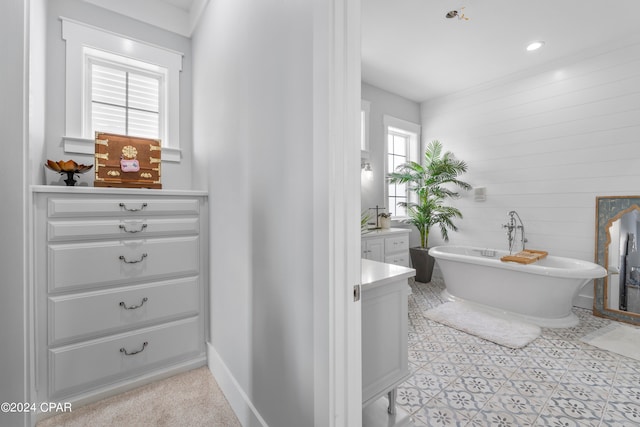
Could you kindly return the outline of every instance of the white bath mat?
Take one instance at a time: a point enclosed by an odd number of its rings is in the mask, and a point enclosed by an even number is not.
[[[541,330],[539,326],[531,324],[515,319],[509,319],[495,316],[466,303],[457,302],[446,302],[425,312],[424,316],[434,321],[506,347],[515,348],[522,348],[540,336]]]
[[[599,329],[581,338],[582,341],[599,348],[619,354],[636,360],[640,360],[640,329],[614,322],[606,326]]]

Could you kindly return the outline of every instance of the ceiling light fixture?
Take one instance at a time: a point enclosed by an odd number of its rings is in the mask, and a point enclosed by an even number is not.
[[[464,15],[463,10],[466,7],[462,7],[458,10],[452,10],[448,12],[445,16],[447,19],[451,19],[455,17],[456,17],[460,20],[469,20],[469,18]]]
[[[526,48],[527,51],[534,51],[539,49],[546,43],[543,41],[533,41],[535,42],[531,42]]]

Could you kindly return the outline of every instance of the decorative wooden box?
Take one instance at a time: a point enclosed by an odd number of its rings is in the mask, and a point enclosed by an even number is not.
[[[160,140],[99,132],[96,132],[95,145],[95,174],[94,187],[146,188],[161,189],[161,149]]]

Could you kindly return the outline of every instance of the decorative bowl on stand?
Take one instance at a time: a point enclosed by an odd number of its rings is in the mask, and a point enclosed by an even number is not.
[[[57,162],[51,160],[47,160],[45,166],[52,170],[61,174],[62,175],[66,174],[68,178],[64,180],[67,186],[75,186],[76,182],[74,175],[77,174],[81,174],[86,172],[93,168],[93,165],[89,165],[79,164],[72,160],[65,161],[61,160]]]

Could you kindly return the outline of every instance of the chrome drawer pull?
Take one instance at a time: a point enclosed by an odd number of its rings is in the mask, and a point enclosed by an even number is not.
[[[140,211],[147,207],[147,203],[142,203],[141,207],[139,209],[135,208],[127,208],[126,204],[124,203],[119,203],[119,206],[125,210],[131,212]]]
[[[126,256],[119,256],[119,259],[128,264],[132,264],[141,262],[148,256],[147,253],[143,253],[140,259],[131,261],[129,261],[124,257]]]
[[[120,302],[118,305],[126,310],[134,310],[139,308],[143,306],[148,300],[148,298],[146,297],[144,297],[139,305],[130,306],[126,306],[125,302]]]
[[[127,229],[127,225],[125,224],[121,224],[120,223],[119,228],[129,233],[136,233],[141,232],[147,227],[147,223],[143,223],[140,229],[130,229],[132,230]]]
[[[123,347],[119,350],[120,352],[125,354],[127,356],[133,355],[137,354],[141,352],[145,349],[148,344],[149,343],[145,341],[143,344],[141,349],[137,351],[129,352]]]

